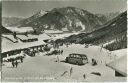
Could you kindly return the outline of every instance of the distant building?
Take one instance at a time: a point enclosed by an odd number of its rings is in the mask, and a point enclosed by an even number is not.
[[[63,32],[68,32],[69,30],[68,31],[67,27],[63,28],[62,29]]]
[[[50,34],[62,34],[63,32],[64,31],[56,30],[44,30],[45,33]]]
[[[16,35],[17,39],[18,39],[23,42],[31,42],[38,41],[38,36],[36,35]]]
[[[38,38],[39,41],[42,41],[51,39],[52,38],[48,35],[44,33],[42,34],[40,34]]]

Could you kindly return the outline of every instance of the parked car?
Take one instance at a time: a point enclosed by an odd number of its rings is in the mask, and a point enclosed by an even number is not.
[[[87,63],[88,63],[88,59],[86,55],[84,54],[80,54],[72,53],[71,55],[70,53],[68,57],[66,57],[66,62],[69,63],[75,64],[78,65],[83,65]]]

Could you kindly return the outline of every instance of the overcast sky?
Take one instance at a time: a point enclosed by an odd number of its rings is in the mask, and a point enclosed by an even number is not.
[[[6,1],[4,0],[2,3],[2,16],[6,16],[6,17],[10,16],[14,16],[17,17],[15,16],[27,17],[31,16],[33,13],[39,10],[43,10],[45,11],[50,10],[57,7],[63,7],[70,6],[79,8],[87,10],[93,13],[108,13],[113,12],[122,11],[126,10],[127,7],[126,0],[42,0],[36,1],[38,0],[33,1],[29,0],[30,1],[20,0],[16,1],[18,0],[13,1],[15,0],[8,0],[10,1],[6,0]]]

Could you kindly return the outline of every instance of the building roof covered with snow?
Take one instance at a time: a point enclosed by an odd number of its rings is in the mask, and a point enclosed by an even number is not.
[[[9,31],[20,33],[29,32],[33,32],[34,31],[32,27],[19,27],[21,28],[13,27],[6,27],[6,29],[11,30]]]
[[[123,75],[123,76],[127,76],[127,56],[126,55],[121,57],[120,58],[109,63],[106,65],[108,66],[116,71],[117,71]]]
[[[19,39],[23,42],[29,42],[38,41],[38,35],[33,35],[27,34],[29,35],[16,35],[17,39]]]
[[[16,40],[13,35],[2,35],[2,37],[7,38],[9,40],[13,42],[17,42],[17,38]]]
[[[2,52],[2,53],[10,51],[18,50],[19,49],[23,49],[27,48],[32,47],[43,45],[46,43],[42,41],[29,42],[25,43],[22,42],[14,43],[8,39],[3,37],[2,38],[2,50],[1,48]]]
[[[34,35],[26,35],[28,36],[24,35],[16,35],[17,37],[23,40],[34,39],[34,38],[38,38],[38,36]]]
[[[51,39],[52,38],[48,35],[44,33],[42,34],[40,34],[38,38],[39,41]]]

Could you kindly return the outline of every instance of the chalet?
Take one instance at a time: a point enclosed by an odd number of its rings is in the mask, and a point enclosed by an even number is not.
[[[35,50],[35,48],[37,52],[38,51],[42,49],[44,48],[42,47],[44,47],[46,43],[42,41],[29,42],[25,43],[22,42],[14,43],[8,39],[4,37],[2,37],[2,50],[1,48],[2,52],[2,58],[13,56],[17,55],[18,54],[22,52],[20,51],[31,50],[29,49]]]
[[[19,34],[15,37],[11,34],[2,35],[2,50],[1,48],[2,52],[2,58],[8,58],[20,56],[22,55],[18,55],[22,52],[23,52],[31,56],[32,55],[39,51],[42,52],[44,48],[46,45],[47,44],[43,41],[48,40],[51,38],[51,37],[44,33],[45,34],[37,35],[33,35],[29,34],[25,35],[19,35]]]

